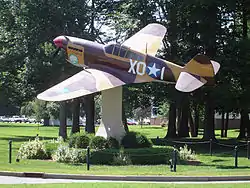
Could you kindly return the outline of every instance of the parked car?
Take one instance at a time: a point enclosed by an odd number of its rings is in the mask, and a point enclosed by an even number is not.
[[[146,118],[144,119],[143,119],[142,123],[145,125],[150,125],[151,124],[150,119]]]
[[[24,123],[28,122],[28,118],[17,116],[12,116],[12,118],[10,118],[11,123],[12,122],[19,123]]]
[[[11,121],[10,118],[3,116],[0,117],[0,122],[10,122]]]
[[[127,119],[127,124],[130,125],[137,125],[139,123],[133,119]]]
[[[28,118],[28,122],[31,123],[37,123],[36,119],[34,118]]]

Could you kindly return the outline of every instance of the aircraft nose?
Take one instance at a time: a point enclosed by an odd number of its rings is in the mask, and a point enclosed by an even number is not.
[[[63,36],[59,36],[57,37],[53,40],[54,44],[58,47],[63,48],[63,45],[67,43],[65,42],[67,42],[65,37]]]

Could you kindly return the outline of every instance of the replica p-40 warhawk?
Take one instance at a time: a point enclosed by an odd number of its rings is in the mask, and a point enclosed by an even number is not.
[[[148,25],[121,44],[110,44],[104,45],[78,38],[67,36],[60,36],[54,39],[55,45],[59,48],[63,48],[67,54],[67,61],[76,66],[85,68],[82,71],[69,78],[38,95],[38,99],[49,101],[61,101],[75,98],[97,92],[106,90],[127,84],[135,83],[158,82],[175,83],[175,88],[180,91],[185,92],[191,92],[209,82],[219,70],[220,66],[217,62],[210,60],[207,56],[199,54],[192,59],[184,66],[180,66],[171,62],[155,57],[156,52],[160,47],[161,42],[166,32],[166,28],[159,24],[154,23]]]

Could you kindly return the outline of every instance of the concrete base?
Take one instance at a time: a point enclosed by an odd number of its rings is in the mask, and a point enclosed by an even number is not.
[[[126,133],[122,122],[122,86],[115,88],[103,91],[102,92],[102,118],[100,126],[96,134],[96,136],[102,136],[106,138],[111,137],[116,138],[119,142],[125,134]]]

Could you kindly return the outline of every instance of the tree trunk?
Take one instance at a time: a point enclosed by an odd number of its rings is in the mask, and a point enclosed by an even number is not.
[[[182,115],[182,108],[179,106],[177,109],[177,132],[180,128],[181,121]]]
[[[72,125],[71,134],[73,134],[79,132],[80,132],[79,118],[80,108],[80,102],[79,98],[75,98],[74,100],[73,98],[72,107],[73,110],[72,115]]]
[[[90,94],[90,95],[85,96],[85,106],[84,104],[86,115],[86,120],[85,131],[88,133],[95,133],[94,117],[95,115],[95,107],[94,94]]]
[[[189,137],[189,130],[188,123],[189,109],[190,111],[189,107],[189,103],[188,98],[189,97],[185,96],[183,98],[181,109],[181,114],[180,125],[178,129],[178,137]]]
[[[212,100],[210,95],[208,92],[205,106],[205,115],[204,132],[203,139],[207,140],[212,139],[214,140],[215,139],[214,124],[214,109],[213,100]]]
[[[128,128],[126,115],[125,110],[124,103],[122,103],[122,119],[125,131],[128,132],[129,132],[129,128]]]
[[[196,136],[196,131],[194,121],[192,116],[191,109],[189,109],[189,117],[188,117],[190,128],[190,132],[192,137],[196,137],[197,135]]]
[[[224,131],[224,137],[227,137],[227,133],[229,121],[229,112],[227,112],[226,115],[225,130]]]
[[[67,102],[64,101],[60,102],[60,112],[59,116],[60,120],[59,132],[59,136],[60,136],[65,140],[67,137],[67,129],[66,114],[66,103]]]
[[[246,131],[247,125],[249,122],[249,118],[247,110],[243,109],[240,111],[241,118],[240,121],[240,132],[238,136],[238,139],[246,138]]]
[[[223,108],[222,110],[221,121],[221,137],[225,137],[225,123],[224,119],[226,119],[224,117],[225,113]]]
[[[170,103],[169,114],[168,128],[167,133],[165,137],[166,138],[175,138],[177,137],[176,130],[176,104],[177,103],[174,102]]]
[[[194,109],[194,115],[195,115],[194,119],[195,123],[195,137],[199,136],[198,135],[199,129],[199,115],[198,106],[199,105],[195,104]]]

